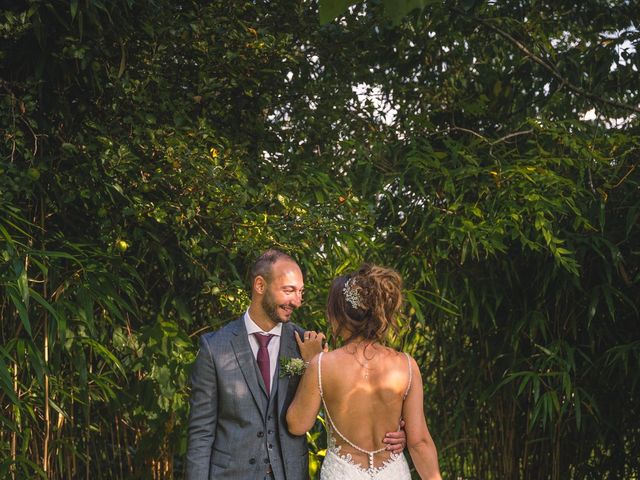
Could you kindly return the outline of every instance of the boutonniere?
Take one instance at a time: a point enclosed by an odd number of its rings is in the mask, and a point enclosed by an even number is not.
[[[301,376],[305,371],[308,365],[308,362],[306,362],[301,358],[289,358],[283,357],[280,361],[280,377],[291,376]]]

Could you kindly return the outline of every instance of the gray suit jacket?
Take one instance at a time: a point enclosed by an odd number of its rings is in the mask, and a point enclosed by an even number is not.
[[[265,466],[261,455],[265,448],[265,426],[270,418],[267,409],[268,400],[264,391],[264,383],[258,372],[255,359],[251,350],[242,316],[215,332],[203,335],[200,339],[200,348],[191,376],[192,389],[190,402],[189,441],[186,460],[188,480],[232,479],[237,480],[264,479]],[[288,377],[280,378],[276,370],[274,380],[278,380],[277,391],[274,395],[276,418],[270,420],[277,423],[275,430],[279,436],[280,449],[269,450],[269,455],[278,455],[283,463],[285,480],[299,480],[308,479],[308,449],[305,436],[292,436],[286,428],[286,411],[292,400],[299,382],[300,377]],[[291,323],[283,323],[278,366],[282,357],[290,358],[301,357],[294,336],[294,330],[304,331]]]

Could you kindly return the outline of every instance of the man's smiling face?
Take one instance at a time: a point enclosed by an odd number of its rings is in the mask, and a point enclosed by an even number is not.
[[[287,260],[278,260],[273,264],[269,280],[266,281],[266,288],[262,300],[261,305],[264,311],[272,322],[276,324],[283,322],[288,322],[294,310],[302,305],[302,297],[304,289],[303,275],[298,265],[294,262]]]

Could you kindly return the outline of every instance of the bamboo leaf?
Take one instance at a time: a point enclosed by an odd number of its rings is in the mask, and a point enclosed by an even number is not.
[[[10,355],[0,346],[0,383],[2,395],[6,395],[13,404],[19,406],[20,402],[13,388],[13,381],[11,373],[7,366],[4,362],[3,357],[10,359]]]
[[[34,300],[48,311],[52,316],[56,322],[58,335],[63,341],[66,337],[66,320],[64,316],[59,313],[56,309],[37,292],[33,289],[29,289],[30,295]]]
[[[124,377],[126,377],[126,372],[124,368],[121,363],[116,356],[103,345],[91,338],[84,337],[80,339],[82,343],[89,346],[93,348],[96,353],[109,363],[113,365],[122,375]]]
[[[28,310],[26,306],[23,301],[18,288],[13,285],[9,285],[5,287],[5,289],[18,313],[19,317],[26,332],[31,336],[32,336],[31,324],[29,318]]]

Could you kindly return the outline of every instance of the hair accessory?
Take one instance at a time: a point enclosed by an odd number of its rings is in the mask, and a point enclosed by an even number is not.
[[[346,301],[355,309],[364,309],[365,307],[359,294],[357,290],[353,288],[356,281],[352,282],[353,278],[349,278],[346,282],[342,290]]]

